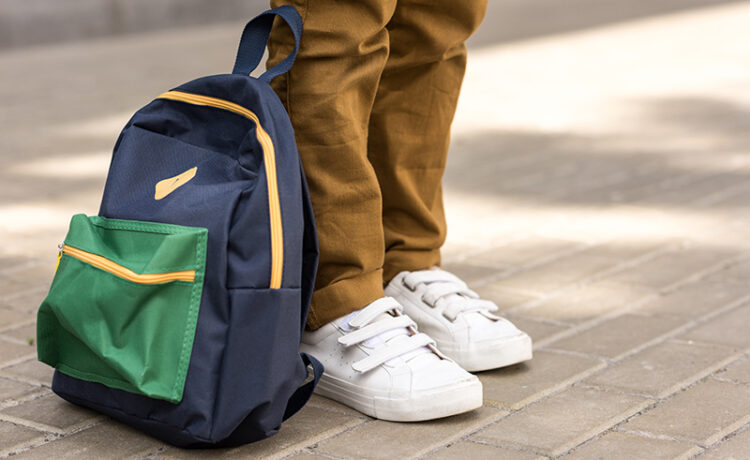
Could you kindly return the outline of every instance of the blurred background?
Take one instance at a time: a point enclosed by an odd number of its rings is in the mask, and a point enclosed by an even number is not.
[[[503,409],[488,419],[457,419],[463,436],[508,414],[507,418],[467,440],[549,456],[600,449],[606,458],[625,437],[628,446],[646,446],[628,458],[661,458],[659,449],[692,454],[715,449],[744,429],[745,456],[750,449],[747,401],[750,301],[750,95],[750,0],[491,0],[484,24],[469,42],[469,63],[453,128],[449,166],[444,180],[449,229],[444,263],[501,307],[502,312],[534,337],[536,358],[528,364],[482,375],[487,408]],[[13,451],[11,445],[23,450],[68,439],[68,420],[93,420],[93,415],[54,405],[63,428],[50,428],[49,371],[34,363],[34,313],[49,286],[57,252],[72,213],[97,213],[112,148],[120,130],[133,112],[164,91],[196,77],[230,72],[243,24],[268,5],[256,0],[0,0],[0,241],[0,378],[28,386],[16,396],[0,384],[0,456]],[[318,451],[304,436],[326,437],[311,426],[291,425],[291,437],[255,448]],[[421,435],[389,444],[380,428],[373,433],[380,452],[409,457],[414,442],[433,442]],[[358,457],[352,445],[334,440],[319,449],[337,458]],[[625,394],[651,398],[646,414],[625,421],[645,408],[605,399]],[[690,386],[691,401],[709,401],[682,411],[674,395]],[[460,439],[435,434],[440,441],[420,453]],[[328,403],[317,399],[310,410],[330,410]],[[24,429],[2,431],[9,419]],[[360,430],[381,426],[368,420]],[[579,413],[596,414],[596,424]]]
[[[724,0],[565,0],[492,0],[484,23],[469,43],[471,56],[455,126],[452,165],[446,176],[447,197],[453,221],[447,249],[463,250],[478,240],[501,242],[560,217],[570,221],[596,216],[600,205],[614,203],[647,204],[639,212],[668,207],[676,212],[672,224],[695,218],[695,212],[674,202],[680,190],[658,199],[649,189],[676,185],[694,195],[700,189],[707,193],[743,185],[744,139],[739,135],[748,122],[743,103],[747,101],[747,2]],[[96,212],[112,145],[129,115],[162,91],[199,76],[230,71],[241,25],[267,6],[262,0],[133,0],[1,0],[0,11],[0,236],[14,244],[0,252],[50,258],[72,211]],[[460,227],[471,213],[472,225]]]
[[[268,8],[268,2],[259,0],[221,0],[210,2],[198,0],[67,0],[63,2],[51,0],[4,0],[0,6],[0,48],[6,48],[81,40],[109,36],[144,33],[170,29],[240,21]],[[486,24],[473,40],[474,45],[482,45],[520,40],[572,31],[652,16],[666,14],[708,6],[741,2],[741,0],[663,0],[641,1],[609,0],[568,0],[564,3],[551,0],[490,0]]]

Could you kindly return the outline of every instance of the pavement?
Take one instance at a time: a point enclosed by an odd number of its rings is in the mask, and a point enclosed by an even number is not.
[[[317,395],[272,438],[239,448],[217,451],[188,451],[170,447],[96,413],[66,404],[49,390],[51,370],[35,360],[35,311],[49,286],[57,251],[72,213],[97,213],[112,144],[131,113],[162,91],[195,77],[229,70],[241,24],[233,23],[0,52],[0,258],[0,457],[177,459],[221,456],[225,458],[349,459],[434,458],[441,459],[750,458],[750,180],[750,40],[745,40],[750,19],[750,2],[736,2],[595,21],[497,40],[494,31],[508,21],[493,3],[488,20],[470,46],[469,65],[455,122],[445,190],[449,229],[444,262],[533,337],[536,357],[528,363],[478,374],[484,386],[484,407],[470,413],[432,422],[405,424],[376,421]]]

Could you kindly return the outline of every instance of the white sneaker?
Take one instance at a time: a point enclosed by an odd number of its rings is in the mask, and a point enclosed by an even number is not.
[[[515,327],[511,322],[491,313],[498,308],[492,301],[483,300],[458,277],[442,269],[433,269],[399,273],[390,281],[385,290],[386,295],[394,297],[404,306],[404,311],[416,321],[422,331],[434,338],[440,350],[468,371],[478,371],[502,367],[532,359],[532,344],[529,336]]]
[[[379,419],[404,422],[428,420],[470,411],[482,406],[482,385],[478,379],[441,354],[430,337],[416,331],[416,324],[403,313],[403,307],[394,299],[387,297],[376,300],[364,308],[329,323],[317,330],[303,333],[301,350],[318,358],[326,367],[315,392],[340,402],[365,414]]]

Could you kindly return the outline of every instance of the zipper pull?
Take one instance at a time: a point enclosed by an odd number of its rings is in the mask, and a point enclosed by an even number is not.
[[[63,243],[59,243],[61,244],[58,244],[58,251],[55,269],[55,275],[56,273],[58,268],[63,254]]]

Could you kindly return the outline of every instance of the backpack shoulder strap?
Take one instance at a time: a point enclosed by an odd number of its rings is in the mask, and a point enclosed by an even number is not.
[[[283,60],[275,66],[269,69],[258,78],[268,83],[275,77],[287,72],[291,67],[298,52],[303,26],[301,17],[295,8],[288,5],[284,5],[277,8],[265,11],[247,23],[243,31],[238,49],[237,55],[232,74],[248,75],[257,67],[261,60],[270,34],[275,16],[281,17],[290,28],[294,36],[295,42],[294,50]]]
[[[323,372],[324,368],[320,362],[312,356],[305,353],[300,353],[301,356],[306,367],[308,366],[312,366],[313,372],[313,378],[305,381],[292,395],[288,401],[283,420],[286,420],[300,410],[308,401]]]

